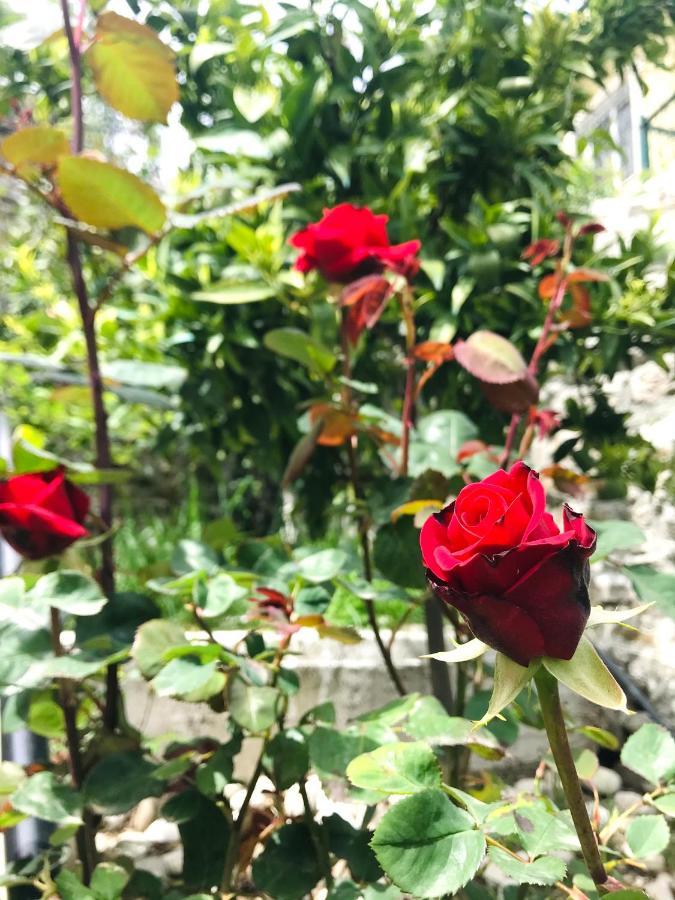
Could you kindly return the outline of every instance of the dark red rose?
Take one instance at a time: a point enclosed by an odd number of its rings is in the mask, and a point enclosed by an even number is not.
[[[33,560],[42,559],[60,553],[78,539],[89,534],[82,524],[88,513],[90,504],[89,497],[67,479],[62,468],[49,471],[20,475],[0,481],[0,534],[20,555]]]
[[[508,472],[499,470],[482,481],[465,486],[453,503],[426,521],[421,532],[421,547],[429,584],[438,597],[460,610],[476,637],[525,667],[536,657],[571,658],[583,633],[590,611],[588,588],[590,555],[595,551],[596,535],[579,514],[564,506],[562,532],[545,508],[546,496],[538,475],[522,462],[516,462]]]
[[[344,283],[365,275],[380,272],[387,268],[409,277],[415,274],[419,267],[415,257],[420,248],[420,241],[414,240],[397,245],[390,245],[386,227],[387,215],[375,215],[369,208],[342,204],[325,211],[322,220],[291,236],[290,243],[303,251],[294,266],[303,273],[316,268],[327,280]]]

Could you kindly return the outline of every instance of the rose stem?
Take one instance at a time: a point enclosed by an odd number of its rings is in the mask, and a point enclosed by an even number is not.
[[[563,253],[557,273],[556,289],[549,305],[540,336],[537,341],[528,366],[528,371],[531,375],[536,376],[540,360],[548,348],[548,340],[554,321],[555,316],[563,301],[567,288],[567,281],[565,275],[571,259],[573,240],[571,226],[566,229],[563,249]],[[517,430],[521,417],[521,413],[513,413],[508,431],[504,450],[500,459],[500,467],[504,468],[508,467],[510,457]]]
[[[83,778],[83,770],[79,744],[79,738],[76,721],[77,705],[71,682],[65,678],[59,678],[58,682],[59,694],[59,704],[63,712],[68,753],[68,763],[72,782],[75,789],[80,790]],[[79,857],[82,865],[82,873],[85,884],[89,884],[96,857],[94,833],[90,816],[85,812],[82,827],[78,829],[76,837]],[[60,614],[58,608],[50,607],[50,620],[52,648],[55,656],[60,657],[65,654],[61,641],[61,627]]]
[[[364,506],[364,497],[360,481],[356,451],[357,443],[356,435],[348,438],[346,443],[349,469],[349,478],[357,510],[357,525],[362,555],[364,577],[366,581],[371,582],[373,577],[370,545],[368,516]],[[398,694],[403,697],[407,692],[393,661],[391,654],[382,637],[377,619],[374,601],[370,598],[363,598],[370,627],[390,678]],[[343,308],[341,312],[340,329],[340,338],[342,354],[342,370],[344,379],[351,378],[351,361],[346,316]],[[345,409],[352,409],[352,393],[348,384],[343,383],[342,392],[342,401]]]
[[[541,666],[534,677],[545,727],[554,759],[581,846],[584,859],[595,884],[600,887],[606,882],[608,877],[601,860],[597,842],[589,818],[568,740],[559,694],[557,680]]]
[[[410,287],[406,282],[399,295],[399,302],[406,332],[405,348],[406,354],[406,375],[402,411],[401,461],[399,475],[406,478],[408,474],[409,460],[410,431],[414,414],[415,396],[415,360],[413,354],[416,341],[416,333],[414,312]]]
[[[78,243],[72,232],[67,231],[67,261],[70,268],[74,291],[77,299],[84,333],[95,427],[96,467],[100,469],[110,469],[112,462],[107,417],[103,396],[103,385],[99,363],[95,324],[95,311],[90,304],[84,276]],[[87,0],[80,0],[76,32],[72,28],[67,0],[61,0],[61,5],[71,64],[71,102],[73,125],[72,150],[76,155],[83,150],[84,127],[82,99],[80,42],[82,35],[82,23]],[[103,717],[105,727],[110,731],[115,731],[118,721],[119,685],[117,664],[107,667],[106,680],[106,699]],[[112,599],[115,587],[114,563],[112,537],[107,537],[101,544],[101,556],[100,583],[107,598]],[[112,525],[112,511],[113,493],[111,485],[103,484],[100,488],[100,516],[108,532]]]

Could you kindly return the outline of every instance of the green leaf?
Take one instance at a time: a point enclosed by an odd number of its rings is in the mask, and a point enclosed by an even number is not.
[[[370,882],[375,881],[383,875],[382,870],[369,843],[372,836],[370,832],[364,829],[355,828],[338,814],[333,814],[324,818],[322,824],[327,834],[327,842],[329,851],[339,858],[347,861],[352,875],[358,882]]]
[[[424,572],[419,549],[419,532],[410,516],[400,517],[395,523],[387,523],[377,530],[373,550],[374,562],[380,572],[388,579],[401,587],[412,588],[421,588],[425,586]]]
[[[652,566],[646,565],[622,566],[623,571],[628,575],[639,598],[647,602],[653,602],[675,617],[675,575],[656,571]]]
[[[186,539],[179,541],[171,557],[171,568],[178,575],[185,575],[194,572],[204,572],[210,575],[216,574],[220,566],[218,555],[212,548],[207,545],[193,540]]]
[[[313,839],[306,824],[295,823],[283,826],[272,834],[263,851],[253,862],[253,877],[257,887],[276,900],[300,900],[309,894],[318,882],[323,874],[315,853]]]
[[[26,778],[26,774],[22,766],[8,760],[4,761],[0,761],[0,796],[10,794],[15,791]]]
[[[249,123],[254,124],[273,108],[279,100],[279,93],[277,88],[270,84],[260,84],[252,89],[242,85],[236,85],[233,90],[233,102],[241,114]]]
[[[12,808],[27,815],[62,825],[82,823],[82,799],[80,794],[68,786],[58,781],[52,772],[39,772],[22,782],[11,797]]]
[[[191,890],[211,890],[220,886],[223,877],[225,858],[230,837],[231,828],[221,809],[211,800],[195,791],[195,817],[178,823],[183,847],[183,859],[182,882]]]
[[[576,693],[588,700],[606,708],[626,711],[626,696],[595,650],[589,639],[583,636],[571,660],[561,660],[544,657],[542,661],[546,669],[560,681]]]
[[[102,371],[105,378],[120,382],[126,385],[177,392],[184,382],[187,376],[187,370],[178,366],[146,362],[139,360],[119,359],[103,364]]]
[[[347,563],[347,556],[344,551],[337,549],[326,549],[306,556],[297,562],[297,568],[299,573],[305,580],[315,584],[331,580],[337,576]]]
[[[501,713],[504,708],[515,699],[520,692],[528,683],[534,675],[540,664],[538,660],[531,662],[527,668],[520,666],[504,654],[497,652],[495,663],[492,693],[487,711],[480,724],[485,724]]]
[[[427,699],[433,700],[436,698],[420,698],[419,694],[414,693],[400,698],[397,698],[376,709],[363,714],[357,717],[356,721],[361,722],[372,722],[377,723],[383,726],[390,726],[395,725],[405,719],[420,702]]]
[[[590,750],[585,748],[574,755],[575,768],[580,779],[591,781],[599,769],[599,760],[596,754]]]
[[[140,23],[112,12],[105,12],[98,17],[96,24],[96,33],[87,57],[93,71],[96,88],[101,95],[112,107],[130,118],[148,122],[166,123],[169,110],[179,98],[179,94],[174,65],[174,52],[160,40],[152,29]]]
[[[664,851],[669,844],[670,834],[667,822],[663,815],[640,815],[631,820],[626,830],[626,839],[633,857],[639,859],[653,856]]]
[[[675,775],[675,741],[670,733],[662,726],[652,723],[647,723],[629,737],[622,748],[621,757],[622,764],[652,783],[657,784],[667,781]]]
[[[412,794],[441,786],[441,774],[439,765],[434,753],[428,745],[422,742],[404,742],[387,744],[352,760],[346,770],[347,777],[353,785],[369,790],[375,790],[390,794]]]
[[[195,774],[195,781],[199,790],[207,796],[221,796],[226,787],[233,779],[234,757],[241,749],[241,740],[233,739],[227,743],[220,746],[207,761],[198,767]]]
[[[482,834],[475,830],[470,816],[453,805],[442,791],[430,790],[404,799],[389,810],[374,833],[371,843],[380,864],[387,875],[400,889],[420,898],[430,898],[454,894],[474,876],[485,854],[485,840]]]
[[[58,160],[59,156],[70,153],[67,137],[64,132],[51,126],[37,125],[23,128],[5,138],[0,144],[0,152],[11,165],[18,167],[27,164],[31,165],[54,166]]]
[[[652,802],[655,807],[660,811],[671,817],[675,817],[675,791],[653,799]]]
[[[118,865],[110,862],[102,862],[97,865],[92,875],[91,884],[92,889],[99,900],[118,900],[121,896],[124,889],[129,881],[130,876],[125,869]]]
[[[582,734],[600,746],[607,749],[616,750],[619,748],[619,740],[615,735],[608,731],[596,726],[587,725],[581,726],[576,729],[578,733]]]
[[[240,678],[235,676],[229,681],[228,702],[228,707],[232,717],[238,725],[248,731],[255,733],[263,732],[273,725],[278,715],[280,695],[279,690],[273,687],[260,687],[248,685]]]
[[[74,571],[60,570],[48,574],[39,579],[28,595],[28,599],[46,608],[51,606],[73,615],[82,616],[95,615],[105,606],[107,600],[96,581]]]
[[[97,896],[88,888],[84,886],[73,872],[65,870],[56,877],[55,882],[59,891],[59,897],[63,900],[98,900]]]
[[[540,805],[535,805],[516,809],[513,814],[516,830],[523,847],[530,856],[534,857],[549,851],[565,850],[579,851],[580,847],[577,836],[568,814],[552,812]]]
[[[593,562],[603,559],[618,550],[626,550],[638,547],[645,542],[645,534],[640,528],[630,521],[618,520],[605,520],[601,521],[593,520],[588,523],[597,533],[598,537],[596,550],[593,556]]]
[[[315,586],[302,588],[298,593],[295,599],[294,606],[294,610],[297,616],[322,615],[329,606],[332,598],[330,593],[323,586],[317,585]]]
[[[272,770],[274,783],[279,790],[286,790],[299,781],[305,776],[309,767],[309,751],[304,735],[297,729],[289,729],[277,734],[267,746],[268,767]]]
[[[461,472],[457,457],[460,448],[465,441],[479,437],[478,429],[468,417],[456,410],[443,410],[421,417],[411,434],[409,474],[415,478],[432,469],[450,478]]]
[[[64,201],[75,217],[97,228],[116,229],[133,226],[149,233],[159,232],[165,223],[166,212],[163,204],[153,189],[130,172],[108,163],[85,157],[61,156],[58,165],[56,182]]]
[[[153,619],[144,623],[138,628],[132,649],[132,656],[142,674],[147,678],[155,676],[165,663],[165,654],[174,647],[184,645],[186,640],[184,629],[176,623],[168,620],[160,619]]]
[[[565,878],[566,866],[563,860],[550,856],[543,856],[531,862],[523,860],[517,860],[509,854],[499,848],[491,846],[489,850],[489,859],[507,875],[519,884],[551,885]]]
[[[263,301],[275,297],[278,293],[278,289],[262,282],[242,282],[236,283],[226,282],[221,284],[214,284],[210,288],[193,292],[190,296],[192,300],[223,305],[237,305]]]
[[[216,670],[216,662],[203,664],[191,659],[183,658],[172,659],[172,660],[160,670],[151,683],[158,696],[176,697],[193,702],[204,700],[222,691],[225,685],[225,676]]]
[[[334,367],[337,359],[330,349],[307,333],[295,328],[279,328],[270,331],[265,334],[263,342],[267,349],[298,362],[317,374],[322,376],[328,374]]]
[[[329,728],[317,726],[309,736],[308,743],[311,762],[322,774],[344,776],[347,768],[352,759],[363,753],[374,749],[378,746],[377,742],[367,735],[351,731],[339,731]]]
[[[156,766],[137,752],[113,753],[103,758],[88,774],[83,785],[83,792],[86,803],[101,814],[112,815],[126,812],[135,806],[144,798],[161,796],[165,787],[162,781],[154,777]]]
[[[200,609],[200,614],[206,619],[221,617],[238,617],[246,614],[249,608],[246,598],[249,593],[248,589],[238,584],[231,575],[224,573],[219,573],[208,582],[204,605]]]

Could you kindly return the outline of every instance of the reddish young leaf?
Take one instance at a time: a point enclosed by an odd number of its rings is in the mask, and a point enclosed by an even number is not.
[[[544,238],[533,243],[526,247],[522,254],[522,258],[528,260],[533,267],[540,265],[546,258],[556,256],[560,249],[560,242],[555,239],[550,239]]]
[[[358,423],[358,416],[343,410],[328,403],[314,404],[309,410],[309,418],[312,425],[320,421],[322,424],[320,433],[317,440],[318,444],[324,446],[337,446],[341,445],[356,432]]]
[[[363,329],[372,329],[381,316],[392,293],[391,283],[381,275],[370,275],[359,279],[347,285],[343,290],[340,297],[340,305],[346,308],[346,326],[348,339],[352,345],[356,344]]]
[[[551,299],[555,293],[559,283],[559,276],[557,272],[555,273],[550,273],[544,276],[539,283],[538,292],[540,299],[545,300]]]
[[[589,222],[581,227],[578,232],[578,236],[593,235],[604,232],[606,230],[603,225],[597,222]]]
[[[560,314],[560,322],[565,324],[570,328],[579,328],[586,327],[591,323],[592,319],[590,301],[590,294],[588,289],[578,284],[571,284],[570,291],[573,300],[573,304],[571,309]]]
[[[460,446],[455,460],[459,463],[463,462],[478,453],[484,452],[489,449],[488,445],[483,441],[474,439],[466,441]]]
[[[572,219],[563,211],[561,210],[556,213],[555,217],[560,224],[565,228],[568,228],[572,223]]]
[[[412,353],[413,357],[419,360],[431,363],[441,363],[453,359],[454,353],[452,345],[444,342],[426,341],[418,344],[413,348]]]
[[[609,281],[609,276],[604,273],[594,269],[584,268],[583,267],[575,270],[566,276],[566,281],[571,284],[575,283],[596,282],[605,282]]]
[[[554,410],[548,409],[538,409],[534,407],[530,408],[529,423],[538,429],[539,437],[544,437],[560,427],[560,417]]]

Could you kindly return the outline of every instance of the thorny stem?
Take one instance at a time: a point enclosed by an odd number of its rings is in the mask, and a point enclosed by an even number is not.
[[[499,465],[502,469],[508,467],[513,446],[521,418],[521,413],[513,413],[507,434],[504,449],[499,461]]]
[[[77,704],[71,684],[66,678],[58,679],[59,702],[64,718],[69,769],[73,785],[76,790],[81,789],[83,778],[83,770],[76,719]],[[83,878],[85,884],[89,884],[95,863],[96,855],[93,830],[88,816],[85,812],[83,824],[76,836],[79,857],[82,864]],[[54,654],[59,657],[65,655],[61,640],[61,623],[59,610],[51,606],[50,611],[51,640]]]
[[[90,386],[95,425],[96,468],[109,469],[112,463],[107,417],[103,395],[103,385],[98,356],[95,322],[95,311],[91,306],[84,277],[78,243],[72,232],[67,231],[67,261],[70,268],[72,281],[79,308],[86,347]],[[72,150],[75,154],[82,152],[84,135],[82,98],[80,41],[86,0],[81,0],[75,33],[72,28],[67,0],[61,0],[65,31],[68,43],[71,67],[71,106],[73,122]],[[118,669],[116,664],[107,668],[106,681],[106,701],[103,719],[105,727],[110,731],[114,731],[118,725],[119,690]],[[102,588],[108,598],[112,598],[115,590],[115,579],[112,537],[108,537],[101,544],[101,566],[99,577]],[[112,511],[113,493],[111,485],[102,484],[100,490],[100,516],[106,530],[111,531],[113,517]]]
[[[556,766],[581,846],[584,859],[594,883],[600,888],[607,882],[608,876],[601,860],[597,842],[588,814],[567,736],[558,689],[557,680],[542,667],[534,676],[545,727]]]
[[[356,448],[356,436],[352,436],[346,442],[349,470],[349,479],[357,509],[357,525],[362,556],[364,579],[371,583],[373,574],[370,545],[368,516],[363,507],[364,497],[360,481]],[[395,667],[389,647],[384,642],[378,624],[374,601],[367,597],[364,602],[370,627],[390,678],[398,694],[403,697],[407,692]],[[342,310],[340,330],[343,375],[346,380],[351,377],[350,352],[346,324],[346,316]],[[347,384],[343,384],[342,398],[345,408],[351,408],[351,390]]]

